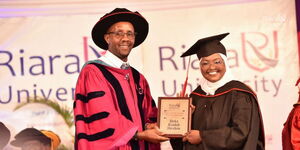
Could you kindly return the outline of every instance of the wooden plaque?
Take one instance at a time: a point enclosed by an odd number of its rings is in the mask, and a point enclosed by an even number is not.
[[[159,97],[158,102],[158,112],[159,110],[158,117],[158,125],[161,131],[165,133],[167,137],[181,137],[191,129],[191,110],[190,106],[191,102],[191,98],[187,97]]]

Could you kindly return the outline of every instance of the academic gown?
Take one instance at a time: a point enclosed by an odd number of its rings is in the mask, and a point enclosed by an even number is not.
[[[177,145],[184,145],[186,150],[219,150],[223,149],[230,150],[264,150],[264,135],[263,124],[258,103],[257,104],[256,95],[246,85],[238,81],[231,81],[215,91],[215,95],[208,95],[202,90],[200,86],[195,89],[191,94],[194,106],[196,107],[192,117],[192,130],[199,130],[202,141],[200,144],[193,145],[187,142],[182,144],[177,141]],[[174,149],[178,149],[178,146],[172,141],[172,145]]]
[[[151,144],[141,140],[137,141],[132,138],[136,131],[142,131],[145,124],[148,123],[156,122],[157,109],[150,93],[149,86],[144,76],[132,68],[128,69],[122,69],[111,67],[97,63],[88,63],[82,70],[78,78],[76,88],[76,99],[74,103],[75,128],[76,130],[75,145],[75,149],[80,150],[131,150],[146,150],[150,149],[153,150],[160,149],[159,144]],[[138,76],[139,81],[135,80]]]
[[[283,150],[299,150],[300,148],[300,106],[299,102],[296,104],[294,104],[294,107],[291,111],[285,123],[284,122],[284,127],[282,131],[282,146]]]

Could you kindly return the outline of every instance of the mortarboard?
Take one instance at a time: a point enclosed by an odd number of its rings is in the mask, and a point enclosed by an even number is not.
[[[196,54],[199,60],[201,57],[206,57],[212,54],[217,53],[221,53],[225,55],[226,57],[226,50],[224,46],[220,41],[228,35],[230,33],[225,33],[217,35],[216,35],[200,39],[191,47],[185,52],[180,56],[183,57],[191,55]]]
[[[40,131],[34,128],[27,128],[21,131],[15,136],[15,140],[10,143],[12,145],[18,147],[22,147],[23,144],[28,141],[35,140],[41,141],[43,143],[51,143],[51,139],[45,135]]]

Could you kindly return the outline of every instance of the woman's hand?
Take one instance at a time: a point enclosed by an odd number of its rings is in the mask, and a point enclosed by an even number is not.
[[[190,104],[190,108],[192,113],[194,112],[196,107],[192,104]]]
[[[200,136],[200,131],[198,130],[192,130],[188,132],[184,135],[183,140],[183,142],[187,141],[192,144],[200,144],[202,140]]]

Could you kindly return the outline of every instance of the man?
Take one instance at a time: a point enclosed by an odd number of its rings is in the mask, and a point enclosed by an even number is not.
[[[123,8],[117,8],[105,15],[97,22],[92,31],[92,38],[96,45],[105,50],[107,50],[105,54],[95,61],[91,61],[86,64],[79,75],[76,87],[76,99],[74,103],[74,111],[76,131],[76,137],[75,148],[79,150],[110,149],[126,150],[128,149],[139,150],[151,150],[160,149],[160,144],[155,144],[169,139],[162,136],[164,134],[159,132],[155,123],[157,114],[157,109],[151,96],[149,86],[144,76],[133,68],[128,66],[127,60],[130,53],[133,48],[141,44],[147,36],[148,32],[148,23],[143,16],[137,12],[133,12]]]
[[[296,104],[294,104],[293,108],[290,113],[288,117],[286,122],[284,123],[284,127],[282,131],[282,142],[283,150],[299,150],[300,148],[300,95],[299,96],[298,101]],[[300,83],[300,77],[296,83],[296,86],[298,86],[298,95],[299,93],[300,94],[300,88],[299,81]]]
[[[6,146],[10,139],[10,135],[11,137],[9,129],[1,122],[0,123],[0,138],[1,136],[0,145],[0,150],[1,150]]]
[[[60,137],[51,131],[41,130],[41,131],[34,128],[26,128],[18,133],[15,137],[15,141],[14,139],[11,143],[11,145],[22,148],[20,149],[23,150],[57,150],[58,145],[60,144]]]

